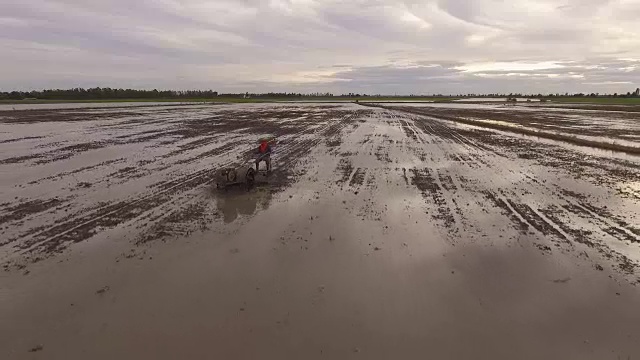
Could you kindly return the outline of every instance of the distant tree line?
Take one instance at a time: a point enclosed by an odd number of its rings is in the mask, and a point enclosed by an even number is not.
[[[476,94],[472,93],[464,94],[458,94],[457,97],[467,97],[490,98],[535,98],[558,97],[619,97],[623,98],[630,97],[640,97],[640,88],[637,88],[634,92],[620,93],[607,94],[595,93],[567,93],[569,92],[561,93],[550,93],[544,94],[540,93],[536,94],[511,93],[507,94],[500,93],[484,94]]]
[[[38,91],[30,91],[26,92],[20,91],[4,92],[0,92],[0,99],[9,100],[37,99],[52,100],[95,100],[118,99],[156,99],[173,98],[178,99],[185,98],[213,98],[219,95],[216,91],[208,90],[189,90],[185,91],[163,90],[143,90],[103,88],[97,87],[86,89],[82,88],[64,89],[53,89]]]
[[[97,87],[93,88],[52,89],[37,91],[22,91],[0,92],[0,100],[18,100],[31,99],[54,100],[89,100],[132,99],[201,99],[224,98],[320,98],[334,97],[334,94],[318,92],[305,94],[290,92],[248,93],[221,93],[211,90],[144,90],[103,88]],[[493,93],[489,94],[478,94],[472,93],[455,95],[455,97],[480,97],[513,98],[521,97],[528,98],[569,97],[640,97],[640,87],[633,92],[608,94],[593,93],[533,94],[512,93],[508,94]],[[371,95],[356,93],[348,93],[335,96],[345,98],[378,97],[419,97],[424,95]],[[435,94],[429,96],[446,97],[451,95]]]
[[[275,92],[263,93],[250,93],[246,92],[245,94],[220,94],[220,96],[231,96],[233,97],[238,96],[242,96],[248,98],[283,98],[306,97],[333,97],[334,95],[330,93],[310,93],[306,94],[300,93],[285,93],[287,92],[279,93]]]
[[[250,98],[254,97],[263,98],[281,98],[304,97],[334,97],[331,93],[319,93],[304,94],[300,93],[274,92],[256,94],[247,92],[241,93],[221,93],[211,90],[186,90],[182,91],[170,90],[146,90],[103,88],[97,87],[95,88],[50,89],[38,91],[22,91],[0,92],[0,100],[18,100],[31,99],[54,100],[99,100],[122,99],[209,99],[221,97],[236,98]]]

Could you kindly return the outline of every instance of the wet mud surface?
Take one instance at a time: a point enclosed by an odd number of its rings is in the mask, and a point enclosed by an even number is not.
[[[64,250],[71,244],[86,240],[100,232],[120,225],[142,230],[144,242],[165,237],[167,223],[202,218],[211,205],[209,199],[203,199],[201,190],[215,184],[214,174],[219,169],[251,157],[258,136],[270,134],[279,138],[277,171],[267,181],[270,191],[278,192],[305,170],[293,168],[312,148],[330,139],[338,147],[342,128],[354,124],[356,118],[370,111],[365,109],[344,110],[334,106],[292,107],[288,106],[217,110],[211,106],[181,107],[162,108],[73,110],[69,111],[34,110],[4,112],[2,124],[5,150],[0,164],[7,173],[16,173],[3,186],[7,189],[0,200],[0,225],[2,229],[4,262],[17,264],[44,258]],[[43,135],[18,137],[11,132],[14,126],[32,133],[42,129]],[[183,208],[191,209],[185,214]]]
[[[388,358],[392,354],[410,356],[430,353],[443,358],[472,356],[480,349],[494,358],[510,358],[525,353],[544,358],[579,354],[584,358],[639,356],[638,311],[630,306],[640,298],[640,157],[601,151],[452,122],[449,118],[479,118],[632,141],[640,134],[634,113],[597,109],[579,119],[566,109],[553,113],[500,110],[390,107],[383,109],[347,104],[240,104],[14,111],[0,111],[0,264],[2,268],[0,305],[9,310],[0,326],[0,344],[10,358],[80,358],[88,353],[104,359],[124,353],[140,358],[203,357],[254,357],[261,348],[264,358],[358,358]],[[260,136],[276,135],[272,173],[259,172],[254,186],[215,187],[216,171],[249,160]],[[147,331],[160,340],[167,333],[188,335],[154,349],[150,338],[136,345],[127,341]],[[468,347],[445,346],[461,335]],[[96,353],[95,341],[113,350]],[[201,345],[213,337],[214,348]],[[507,339],[514,347],[499,346]]]
[[[400,109],[427,116],[448,120],[470,120],[486,126],[508,126],[535,131],[581,138],[597,142],[604,142],[637,147],[640,142],[640,113],[637,111],[640,107],[629,107],[612,110],[607,106],[575,107],[558,106],[554,107],[532,106],[507,106],[503,105],[483,106],[479,105],[465,108],[455,108],[424,106],[405,107],[393,104],[390,108]]]

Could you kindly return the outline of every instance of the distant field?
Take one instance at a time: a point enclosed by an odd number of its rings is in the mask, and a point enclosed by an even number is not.
[[[463,98],[457,97],[416,97],[406,96],[401,97],[387,96],[380,97],[299,97],[277,98],[239,98],[225,97],[198,99],[199,98],[187,99],[113,99],[89,100],[0,100],[0,104],[35,104],[58,103],[92,103],[143,102],[182,102],[186,103],[201,102],[226,103],[253,103],[276,102],[353,102],[357,101],[364,102],[394,101],[401,102],[419,102],[423,101],[438,102],[446,102],[458,100]],[[640,98],[603,98],[581,97],[555,97],[546,99],[553,103],[564,103],[616,105],[640,105]]]
[[[426,101],[443,102],[456,100],[458,98],[446,97],[408,97],[301,97],[279,98],[236,98],[224,97],[200,99],[159,99],[155,98],[145,99],[112,99],[90,100],[46,100],[42,99],[30,100],[0,100],[0,104],[35,104],[58,103],[105,103],[128,102],[189,102],[244,103],[281,102],[320,102],[324,101],[329,102],[342,102],[365,101],[373,102],[378,101],[417,101]]]
[[[81,100],[47,100],[43,99],[29,100],[0,100],[0,104],[36,104],[59,103],[102,103],[133,102],[232,102],[236,103],[251,102],[263,102],[276,101],[272,99],[255,99],[233,98],[200,99],[163,99],[152,98],[148,99],[103,99]]]
[[[548,98],[548,100],[552,102],[571,103],[578,103],[585,104],[589,103],[598,104],[610,104],[633,105],[640,105],[640,98],[603,98],[581,97],[561,97],[559,98]]]
[[[337,98],[337,100],[359,101],[364,102],[388,101],[411,102],[431,101],[434,102],[445,102],[454,101],[460,99],[459,97],[413,97],[409,96],[403,97],[391,97],[393,96],[386,97],[368,97],[346,98]],[[327,98],[333,101],[336,98]]]

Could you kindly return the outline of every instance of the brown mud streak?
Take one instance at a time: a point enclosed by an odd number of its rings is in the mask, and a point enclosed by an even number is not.
[[[399,120],[402,129],[407,137],[417,142],[419,141],[417,136],[415,132],[413,131],[408,122],[409,121],[403,120]]]
[[[485,190],[485,191],[480,192],[497,207],[500,208],[503,214],[509,217],[513,224],[517,224],[516,228],[523,234],[525,234],[529,231],[530,224],[525,221],[522,221],[512,210],[504,201],[495,194],[489,191]]]
[[[366,174],[366,169],[361,168],[357,168],[350,181],[349,184],[351,187],[355,187],[363,185]]]
[[[443,188],[448,191],[453,191],[457,190],[457,188],[454,183],[452,177],[448,174],[439,173],[438,175]]]
[[[636,232],[632,229],[627,228],[628,223],[615,217],[611,212],[604,208],[597,207],[580,201],[579,205],[588,210],[596,214],[613,222],[621,228],[621,229],[616,229],[616,232],[620,232],[624,233],[628,240],[635,242],[640,242],[638,239],[623,231],[622,228],[630,232],[635,234]]]
[[[437,207],[437,214],[433,214],[432,218],[441,221],[446,228],[450,231],[452,231],[455,223],[455,219],[449,208],[445,199],[442,194],[442,189],[438,186],[436,181],[428,169],[411,169],[412,176],[411,180],[411,184],[417,187],[421,192],[425,199],[430,199]]]
[[[162,158],[168,158],[176,156],[181,154],[198,148],[199,147],[208,145],[217,141],[222,135],[218,134],[219,135],[213,135],[207,134],[205,138],[197,140],[184,144],[178,146],[178,149],[171,152],[162,156]],[[172,133],[178,134],[178,131],[173,131]]]
[[[589,231],[573,229],[558,219],[557,215],[560,211],[557,209],[552,209],[552,211],[545,215],[557,222],[563,229],[567,233],[572,235],[574,240],[591,248],[594,249],[604,257],[608,259],[612,259],[619,262],[618,268],[629,275],[634,274],[640,267],[640,265],[627,257],[613,250],[609,247],[601,243],[598,238],[592,239],[593,233]],[[584,216],[588,219],[592,218],[591,214],[578,206],[571,204],[562,206],[568,213],[580,214]],[[614,237],[619,234],[620,229],[610,230],[612,228],[603,228],[601,229]]]
[[[87,166],[83,167],[67,172],[65,172],[54,175],[49,176],[35,180],[29,182],[28,185],[38,184],[43,181],[58,179],[62,179],[66,176],[73,175],[83,172],[95,169],[99,167],[111,165],[122,162],[126,160],[124,157],[116,159],[105,161],[95,165]]]
[[[354,169],[350,160],[345,158],[341,158],[339,162],[337,168],[338,171],[342,176],[340,180],[336,181],[336,183],[341,184],[345,183],[349,180]]]
[[[44,164],[61,160],[67,159],[79,153],[95,149],[98,149],[106,145],[100,143],[94,142],[92,143],[85,143],[72,145],[60,148],[47,152],[4,159],[5,160],[0,160],[0,165],[7,164],[16,164],[34,160],[36,164]]]
[[[236,148],[240,145],[238,141],[232,141],[228,143],[221,146],[197,155],[197,156],[190,158],[176,161],[175,165],[176,164],[188,164],[202,159],[219,155],[226,153]]]
[[[346,126],[351,126],[351,129],[354,130],[359,126],[359,121],[355,121],[361,117],[370,112],[368,111],[356,110],[354,113],[346,115],[336,122],[332,124],[324,131],[325,143],[327,147],[334,148],[340,146],[342,143],[342,132]]]
[[[44,138],[44,136],[26,136],[28,137],[9,139],[0,141],[0,144],[4,144],[18,142],[27,140],[31,140],[40,139]]]
[[[405,185],[409,186],[409,180],[407,176],[406,171],[407,169],[403,167],[402,170],[403,174],[402,177],[405,182]]]
[[[43,200],[37,199],[24,202],[2,209],[3,215],[0,215],[0,225],[9,222],[19,220],[31,215],[46,211],[64,202],[57,198],[51,198],[53,199]]]
[[[381,145],[377,148],[375,153],[374,154],[378,160],[379,161],[383,163],[392,163],[392,161],[389,155],[387,147]]]
[[[572,240],[577,242],[588,246],[593,248],[595,244],[590,239],[589,241],[588,236],[592,235],[592,232],[590,231],[579,229],[575,229],[569,226],[566,222],[562,220],[562,216],[565,214],[559,207],[552,205],[540,210],[544,215],[555,223],[566,233],[572,236]]]
[[[627,227],[627,224],[617,219],[609,212],[604,209],[599,208],[583,202],[578,202],[578,205],[572,204],[562,206],[566,210],[570,212],[581,216],[587,219],[593,219],[595,214],[614,223],[620,227],[611,226],[605,222],[598,220],[601,225],[602,230],[613,237],[621,241],[640,242],[636,237],[623,230],[624,229],[636,235],[637,235],[632,227]]]
[[[173,194],[178,191],[184,191],[192,189],[202,184],[213,181],[213,170],[207,169],[190,174],[175,181],[165,184],[161,191],[141,198],[127,200],[100,207],[87,215],[71,219],[60,224],[55,225],[21,244],[19,248],[31,253],[40,252],[47,255],[63,251],[69,243],[75,243],[88,239],[97,233],[99,228],[107,228],[116,226],[122,223],[135,218],[139,215],[171,200]]]
[[[204,230],[208,229],[208,224],[204,218],[207,212],[207,203],[202,202],[198,202],[187,205],[183,208],[174,211],[154,224],[138,238],[135,245],[139,245],[159,240],[165,241],[166,238],[172,236],[188,236],[191,232],[194,225],[199,225],[199,230]]]
[[[532,226],[545,235],[552,234],[568,241],[573,241],[587,246],[595,250],[607,259],[612,259],[619,262],[618,267],[624,272],[628,274],[632,274],[640,267],[627,257],[614,251],[605,245],[591,239],[593,233],[587,230],[571,228],[563,219],[563,211],[555,206],[551,206],[538,210],[551,221],[555,223],[560,229],[572,238],[568,239],[561,234],[550,225],[534,213],[527,211],[531,216],[525,214],[525,209],[528,205],[521,205],[515,206],[513,202],[508,200],[512,207],[521,210],[516,210],[526,221],[530,221]],[[506,203],[491,192],[486,191],[482,193],[498,207],[501,208],[503,213],[508,216],[513,223],[517,224],[522,233],[526,233],[529,228],[529,224],[521,221],[519,217],[512,213],[511,209]],[[572,213],[583,211],[575,206],[567,205],[562,207]],[[544,252],[551,252],[551,248],[545,245],[534,243],[535,246]]]
[[[569,242],[569,239],[559,231],[551,224],[541,217],[527,204],[517,203],[510,199],[507,199],[507,201],[512,208],[526,221],[537,230],[544,235],[554,235],[558,238],[567,242]]]
[[[555,109],[551,112],[543,111],[520,111],[516,109],[504,110],[493,108],[489,109],[483,108],[438,108],[427,106],[423,110],[428,110],[430,114],[440,114],[473,120],[494,120],[517,124],[530,129],[575,134],[595,136],[604,136],[617,139],[623,139],[627,136],[632,135],[636,136],[640,135],[637,128],[623,128],[611,127],[606,123],[585,127],[583,118],[604,117],[620,122],[635,122],[638,114],[626,114],[615,112],[602,108],[587,112],[578,112]]]

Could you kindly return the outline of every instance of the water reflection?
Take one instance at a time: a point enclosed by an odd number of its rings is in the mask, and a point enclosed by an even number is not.
[[[269,187],[258,187],[248,190],[244,187],[234,187],[232,188],[214,190],[215,197],[218,210],[223,216],[225,223],[230,223],[238,219],[239,215],[249,216],[254,214],[258,211],[267,209],[272,198],[272,194]]]

